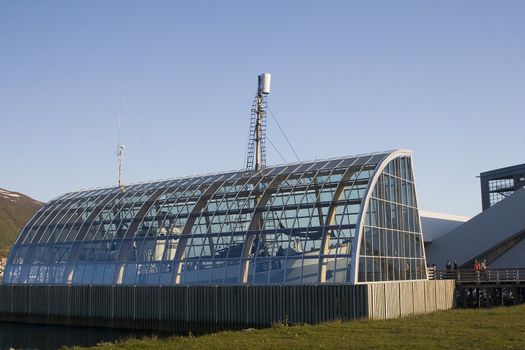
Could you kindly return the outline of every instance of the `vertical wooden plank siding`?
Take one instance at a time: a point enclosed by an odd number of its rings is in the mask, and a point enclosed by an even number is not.
[[[26,285],[21,286],[0,285],[0,320],[53,324],[141,329],[164,331],[200,333],[252,327],[267,327],[275,323],[312,324],[334,320],[351,320],[363,318],[385,319],[452,308],[454,300],[454,280],[377,283],[365,285],[278,285],[256,286],[45,286]]]
[[[369,318],[374,319],[381,319],[394,318],[414,314],[420,314],[433,312],[439,310],[453,309],[454,301],[455,281],[451,280],[436,280],[434,281],[394,282],[386,283],[376,283],[367,285],[368,291],[368,300]]]
[[[416,314],[423,314],[427,312],[426,297],[425,291],[426,291],[424,283],[412,283],[413,295],[413,313]]]

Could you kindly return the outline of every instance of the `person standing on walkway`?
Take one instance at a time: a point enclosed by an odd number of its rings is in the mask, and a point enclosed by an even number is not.
[[[479,261],[476,258],[474,265],[474,272],[475,270],[477,280],[479,281],[480,273],[481,269],[481,265]]]
[[[487,268],[486,259],[484,259],[480,264],[481,276],[484,278],[482,279],[487,279]]]
[[[454,260],[453,264],[453,268],[454,278],[457,279],[458,279],[459,272],[458,271],[458,265],[456,260]]]
[[[450,278],[451,272],[451,266],[452,268],[450,260],[447,260],[445,268],[446,268],[445,274],[445,278],[447,279]]]

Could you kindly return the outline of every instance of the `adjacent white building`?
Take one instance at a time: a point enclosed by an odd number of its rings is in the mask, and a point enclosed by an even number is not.
[[[435,264],[439,268],[443,268],[447,260],[456,260],[459,266],[463,268],[469,268],[477,260],[486,260],[488,266],[495,268],[525,268],[525,189],[520,189],[469,220],[461,223],[462,217],[438,218],[425,216],[423,211],[421,217],[428,264]]]

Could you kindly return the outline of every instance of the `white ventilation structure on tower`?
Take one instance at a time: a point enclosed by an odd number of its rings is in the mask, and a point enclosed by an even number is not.
[[[259,90],[261,94],[266,94],[266,95],[270,93],[271,75],[270,73],[262,73],[259,77]]]

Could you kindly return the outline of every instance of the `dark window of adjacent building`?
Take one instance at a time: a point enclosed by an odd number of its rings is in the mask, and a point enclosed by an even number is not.
[[[509,196],[516,191],[525,186],[525,164],[518,165],[494,170],[486,172],[480,174],[482,195],[482,205],[484,211]]]

